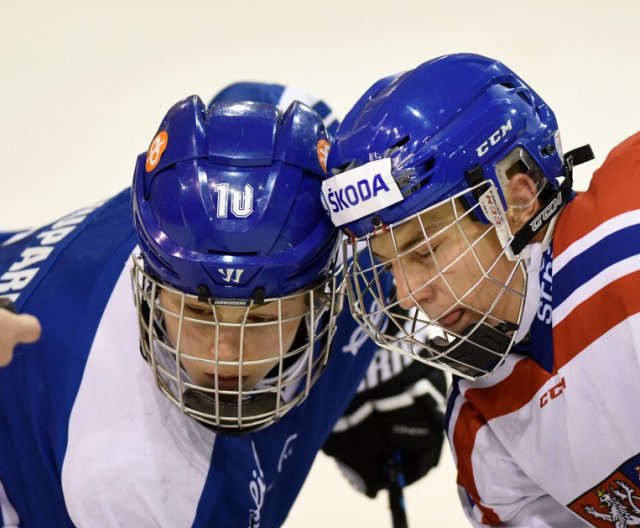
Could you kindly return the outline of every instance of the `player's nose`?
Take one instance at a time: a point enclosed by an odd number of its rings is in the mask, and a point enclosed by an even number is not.
[[[214,332],[213,341],[211,348],[211,354],[214,359],[218,359],[219,361],[232,362],[239,361],[241,344],[240,329],[222,326],[217,326]]]
[[[398,303],[402,308],[408,310],[417,306],[424,308],[431,300],[434,296],[433,285],[434,276],[423,266],[418,262],[399,260],[393,265],[392,270],[396,284]]]

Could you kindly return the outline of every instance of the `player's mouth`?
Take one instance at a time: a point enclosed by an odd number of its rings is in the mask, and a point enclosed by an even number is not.
[[[442,316],[437,319],[437,323],[442,327],[450,331],[455,332],[457,328],[464,326],[460,324],[466,311],[462,308],[458,308],[451,311]]]
[[[217,380],[217,388],[221,390],[232,390],[236,391],[241,388],[241,385],[245,385],[248,378],[247,376],[240,378],[236,375],[225,376],[212,374],[207,374],[208,385],[215,389],[216,385],[216,378]]]

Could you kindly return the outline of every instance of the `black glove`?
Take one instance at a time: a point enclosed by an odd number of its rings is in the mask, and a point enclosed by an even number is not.
[[[328,455],[335,458],[346,477],[358,490],[373,498],[379,490],[387,488],[389,483],[389,460],[393,456],[404,476],[405,484],[410,484],[425,475],[438,462],[444,438],[444,407],[446,387],[446,380],[443,372],[396,353],[381,349],[376,354],[357,393],[323,447],[323,451]]]

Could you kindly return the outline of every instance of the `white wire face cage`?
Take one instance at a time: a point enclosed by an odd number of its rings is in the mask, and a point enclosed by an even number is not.
[[[251,300],[209,299],[208,303],[200,303],[197,296],[186,294],[158,282],[144,271],[142,259],[134,256],[132,275],[135,300],[138,314],[142,353],[150,364],[160,391],[185,413],[220,434],[233,435],[245,434],[272,424],[304,400],[326,366],[345,290],[334,274],[325,284],[309,290],[284,297],[267,299],[258,304]]]
[[[391,225],[383,226],[364,236],[345,240],[344,263],[347,289],[351,311],[358,322],[379,346],[408,355],[417,360],[466,379],[476,379],[486,376],[502,364],[514,341],[517,328],[522,316],[527,279],[522,255],[513,255],[508,246],[513,238],[494,182],[487,180],[473,187]],[[383,274],[393,273],[395,289],[391,294],[385,290]],[[492,223],[484,224],[476,220],[479,208]],[[475,199],[465,199],[472,192]],[[350,262],[346,255],[354,255]]]

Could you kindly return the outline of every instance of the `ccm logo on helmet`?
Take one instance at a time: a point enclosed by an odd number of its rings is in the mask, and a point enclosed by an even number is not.
[[[358,167],[339,174],[322,182],[322,195],[324,205],[330,215],[334,225],[340,226],[366,216],[375,211],[381,210],[403,199],[402,195],[391,173],[391,161],[388,157],[370,162]]]
[[[558,208],[562,206],[562,194],[563,193],[559,192],[544,209],[530,222],[530,226],[531,230],[535,232],[542,226],[543,221],[545,221],[555,214]]]
[[[506,133],[513,129],[511,118],[507,122],[489,136],[489,138],[480,145],[476,150],[478,157],[482,157],[488,152],[490,148],[498,144],[500,140],[504,138],[508,134]]]

